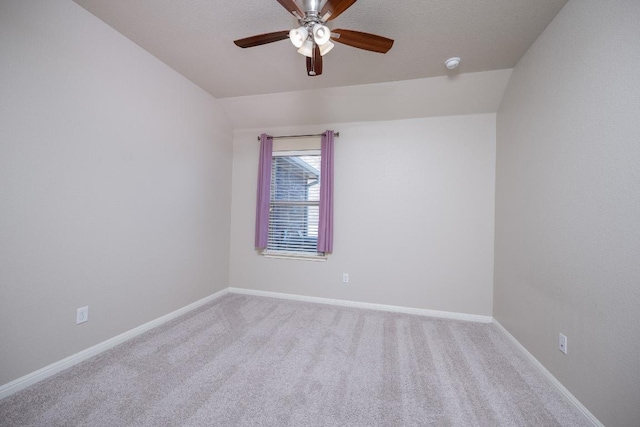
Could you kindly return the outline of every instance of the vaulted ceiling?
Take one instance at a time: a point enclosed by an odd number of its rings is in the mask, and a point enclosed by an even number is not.
[[[512,68],[564,5],[567,0],[360,0],[328,25],[333,29],[342,28],[378,34],[396,40],[393,48],[386,54],[374,53],[339,44],[324,57],[324,71],[321,76],[307,77],[305,60],[288,40],[246,49],[238,48],[232,41],[245,37],[297,27],[296,19],[275,0],[74,0],[106,23],[217,98],[295,91],[406,80],[440,76],[452,73],[468,73]],[[452,72],[446,69],[443,62],[454,55],[463,58],[460,67]]]

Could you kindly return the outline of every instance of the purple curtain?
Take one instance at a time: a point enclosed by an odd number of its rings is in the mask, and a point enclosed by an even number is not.
[[[261,134],[260,153],[258,177],[258,187],[257,192],[256,215],[255,238],[255,247],[259,249],[264,249],[267,247],[268,237],[269,212],[270,202],[271,167],[272,161],[273,139],[265,134]]]
[[[319,209],[319,226],[317,248],[318,252],[331,253],[333,248],[333,185],[334,163],[334,138],[333,131],[329,130],[322,134],[321,145],[321,177]]]

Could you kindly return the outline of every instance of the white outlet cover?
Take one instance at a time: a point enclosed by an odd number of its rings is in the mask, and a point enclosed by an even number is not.
[[[568,350],[567,347],[567,337],[561,333],[559,335],[559,341],[558,346],[559,350],[565,354],[567,354]]]
[[[88,306],[86,306],[77,309],[77,314],[76,323],[79,324],[83,323],[88,321]]]

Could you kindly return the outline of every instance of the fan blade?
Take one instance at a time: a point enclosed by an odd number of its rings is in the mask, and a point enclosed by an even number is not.
[[[347,9],[354,4],[358,0],[328,0],[320,12],[320,16],[323,17],[327,13],[332,13],[328,19],[328,20],[332,20],[336,18]]]
[[[308,76],[317,76],[322,74],[323,68],[323,60],[320,51],[319,46],[315,45],[312,58],[308,57],[306,58],[307,70]]]
[[[296,4],[294,0],[277,0],[285,9],[295,16],[295,13],[298,13],[299,17],[302,18],[306,15],[305,14],[300,7]]]
[[[257,35],[233,41],[236,45],[242,48],[246,48],[253,47],[270,43],[275,42],[289,38],[289,31],[280,31],[276,32]]]
[[[357,31],[339,29],[335,30],[332,30],[332,35],[331,39],[337,42],[361,49],[367,50],[380,53],[385,53],[389,51],[393,45],[394,40],[372,34]],[[336,34],[340,37],[334,37],[333,34]]]

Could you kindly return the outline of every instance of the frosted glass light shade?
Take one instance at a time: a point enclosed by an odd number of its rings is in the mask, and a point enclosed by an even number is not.
[[[333,49],[335,45],[335,44],[330,41],[329,41],[325,43],[326,44],[320,46],[320,52],[321,56],[323,56]]]
[[[308,38],[298,50],[298,54],[299,53],[307,57],[313,57],[313,53],[314,43],[310,40]]]
[[[295,47],[300,48],[304,43],[308,36],[308,30],[304,27],[300,27],[296,29],[292,29],[289,33],[289,36],[292,43]]]
[[[315,24],[313,28],[313,34],[314,40],[320,47],[329,41],[331,33],[328,27],[324,25],[320,24]]]

